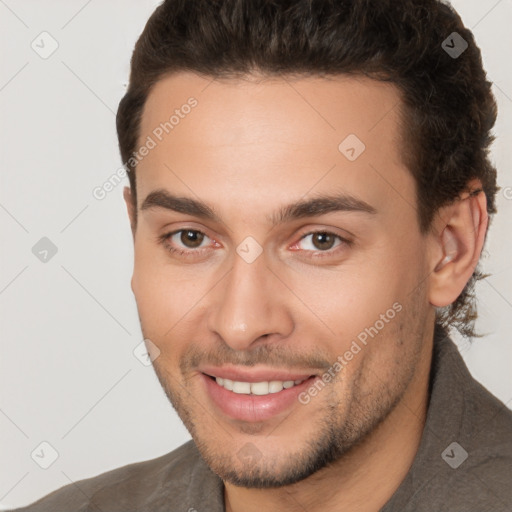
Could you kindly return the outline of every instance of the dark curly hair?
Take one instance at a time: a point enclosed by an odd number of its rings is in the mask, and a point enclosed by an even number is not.
[[[416,181],[418,221],[422,233],[428,232],[437,209],[456,200],[467,189],[470,179],[479,179],[487,199],[487,209],[490,216],[496,212],[496,170],[489,159],[488,151],[493,138],[490,132],[496,120],[497,108],[473,35],[450,5],[438,0],[165,0],[152,14],[136,44],[132,57],[129,87],[119,105],[117,116],[117,129],[121,156],[127,170],[134,200],[136,205],[136,165],[131,157],[137,149],[142,111],[152,86],[165,75],[181,71],[190,71],[216,78],[234,78],[258,72],[266,76],[332,76],[342,74],[361,74],[377,80],[392,82],[400,89],[403,102],[400,109],[403,117],[404,161]],[[446,328],[455,327],[464,337],[480,336],[473,331],[477,314],[474,287],[477,280],[485,277],[478,267],[454,304],[437,310],[436,323]],[[457,59],[443,48],[443,41],[449,41],[455,31],[469,46]]]

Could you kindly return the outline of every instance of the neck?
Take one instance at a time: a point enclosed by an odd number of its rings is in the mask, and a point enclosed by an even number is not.
[[[261,512],[261,510],[278,510],[284,512],[335,512],[373,512],[382,508],[395,492],[409,471],[419,446],[425,422],[428,405],[428,393],[432,348],[432,343],[425,343],[422,363],[401,400],[381,424],[364,440],[336,462],[301,481],[289,486],[273,489],[252,489],[237,487],[225,482],[224,494],[227,512]]]

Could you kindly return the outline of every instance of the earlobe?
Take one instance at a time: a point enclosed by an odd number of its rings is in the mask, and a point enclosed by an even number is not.
[[[476,194],[468,194],[454,203],[440,210],[436,220],[438,228],[434,231],[439,235],[432,235],[431,242],[434,246],[430,264],[431,272],[429,278],[429,302],[436,307],[443,307],[453,303],[463,290],[473,273],[478,263],[485,239],[488,222],[485,193],[481,191]]]

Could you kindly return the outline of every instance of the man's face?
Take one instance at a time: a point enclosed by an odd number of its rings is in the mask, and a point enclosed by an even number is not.
[[[426,238],[420,234],[417,220],[414,180],[401,161],[398,91],[391,85],[360,78],[253,80],[213,80],[182,72],[159,81],[150,94],[143,113],[139,143],[146,144],[148,135],[156,144],[137,167],[137,222],[135,234],[135,267],[132,283],[144,335],[161,351],[153,362],[158,378],[210,467],[227,481],[244,486],[277,486],[301,480],[340,456],[368,435],[409,391],[419,368],[425,362],[425,341],[433,315],[427,292]],[[171,129],[157,129],[178,110]],[[192,96],[197,102],[193,108],[181,108]]]

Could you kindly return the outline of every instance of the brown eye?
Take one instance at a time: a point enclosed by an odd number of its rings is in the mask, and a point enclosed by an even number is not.
[[[303,254],[310,252],[312,257],[316,258],[324,256],[326,257],[331,256],[338,252],[351,246],[352,242],[332,232],[326,231],[314,231],[303,235],[299,242],[294,246],[294,250],[300,249]]]
[[[335,242],[338,237],[329,233],[323,232],[318,232],[313,234],[312,235],[312,243],[315,248],[319,250],[328,250],[333,247]]]
[[[204,239],[205,235],[199,231],[191,230],[181,230],[180,240],[183,245],[188,248],[196,248],[200,246]]]

